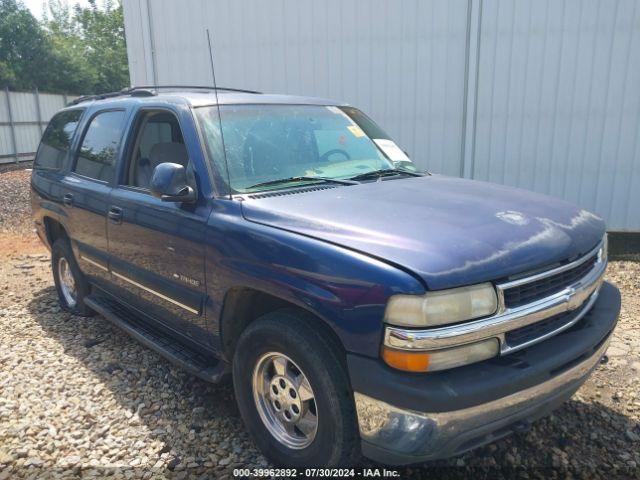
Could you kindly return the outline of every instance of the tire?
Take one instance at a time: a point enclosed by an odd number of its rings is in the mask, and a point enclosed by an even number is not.
[[[315,320],[293,310],[280,310],[264,315],[248,326],[238,341],[233,360],[233,380],[236,399],[244,422],[258,447],[275,465],[293,467],[324,467],[353,466],[359,459],[360,441],[354,404],[346,370],[337,353],[337,346],[312,324]],[[295,386],[301,372],[308,381],[314,399],[302,402],[300,416],[293,436],[307,437],[294,447],[290,438],[285,441],[273,434],[273,423],[270,431],[268,418],[278,417],[275,423],[283,421],[287,411],[295,415],[296,397],[301,401],[310,394],[305,387],[299,387],[295,397],[287,397],[293,404],[286,406],[286,392],[290,385],[280,385],[275,364],[282,364],[281,358],[272,354],[288,357],[285,378],[297,378],[291,383]],[[305,431],[311,430],[308,426],[314,413],[317,421],[315,433],[305,435],[298,426],[306,425]],[[261,390],[255,385],[283,386],[277,395],[266,394],[266,387]],[[277,399],[284,399],[281,412],[285,415],[275,412]],[[256,374],[264,370],[266,375]]]
[[[55,286],[59,299],[60,306],[65,310],[76,315],[87,317],[95,315],[95,312],[84,304],[84,298],[91,293],[91,287],[79,267],[72,252],[71,246],[67,238],[59,238],[54,243],[52,247],[52,268]],[[65,274],[69,275],[73,282],[73,292],[69,288],[69,282],[64,280]]]

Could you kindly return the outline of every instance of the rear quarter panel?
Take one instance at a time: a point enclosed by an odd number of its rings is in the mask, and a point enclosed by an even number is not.
[[[45,229],[44,218],[49,217],[63,224],[67,223],[67,215],[63,208],[61,203],[62,193],[62,187],[60,183],[62,176],[60,172],[33,169],[30,182],[30,197],[33,221],[38,235],[47,248],[51,248]]]

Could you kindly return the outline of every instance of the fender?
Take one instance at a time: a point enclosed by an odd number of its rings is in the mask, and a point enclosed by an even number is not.
[[[325,242],[275,228],[247,221],[241,215],[239,202],[231,200],[216,200],[209,219],[206,237],[206,264],[208,297],[207,313],[213,332],[220,332],[222,307],[226,296],[233,288],[244,287],[263,292],[305,309],[325,322],[336,334],[347,351],[377,358],[382,333],[382,319],[388,298],[395,293],[418,294],[424,293],[424,287],[416,278],[401,270],[378,259]]]

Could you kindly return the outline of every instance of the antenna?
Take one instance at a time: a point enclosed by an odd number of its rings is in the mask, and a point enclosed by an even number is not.
[[[228,161],[227,160],[227,155],[222,124],[221,114],[215,72],[212,42],[209,29],[207,27],[206,31],[209,53],[211,70],[216,101],[217,113],[222,146],[229,190],[229,195],[231,198],[231,185]]]

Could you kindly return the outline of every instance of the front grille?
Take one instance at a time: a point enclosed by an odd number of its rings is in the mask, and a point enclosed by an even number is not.
[[[586,306],[587,302],[575,310],[561,313],[535,323],[510,331],[505,334],[505,341],[509,348],[513,348],[541,338],[572,323],[577,316],[581,315]]]
[[[594,255],[583,263],[573,268],[539,280],[510,288],[504,291],[504,300],[506,308],[515,308],[544,298],[554,294],[575,283],[587,274],[593,267],[597,259],[597,255]]]

